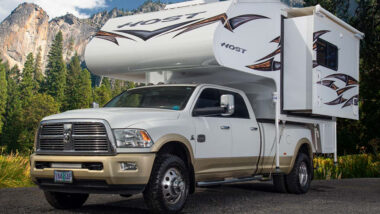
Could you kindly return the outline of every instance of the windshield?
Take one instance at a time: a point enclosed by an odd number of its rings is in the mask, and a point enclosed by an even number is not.
[[[195,87],[187,86],[164,86],[160,87],[155,87],[139,88],[127,91],[124,92],[113,99],[103,107],[122,107],[145,108],[155,108],[176,110],[180,110],[184,109]]]

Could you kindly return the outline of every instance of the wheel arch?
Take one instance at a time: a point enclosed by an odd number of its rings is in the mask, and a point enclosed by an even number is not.
[[[311,163],[313,159],[313,156],[312,145],[310,141],[310,140],[306,138],[303,138],[298,141],[294,150],[293,156],[291,162],[289,169],[289,170],[286,174],[290,173],[290,172],[293,168],[297,157],[300,152],[302,152],[309,156]]]
[[[184,136],[177,134],[168,134],[158,139],[154,144],[151,151],[157,153],[157,154],[164,153],[168,153],[176,155],[180,157],[185,163],[189,168],[190,182],[190,193],[194,193],[195,189],[195,184],[194,161],[194,155],[192,147],[190,142]]]

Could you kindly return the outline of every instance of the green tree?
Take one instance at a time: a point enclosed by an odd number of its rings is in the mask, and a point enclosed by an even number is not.
[[[99,103],[100,106],[104,106],[112,97],[111,83],[110,82],[108,78],[104,77],[103,79],[100,87],[95,88],[94,93],[94,101],[98,103]]]
[[[31,102],[30,98],[33,94],[37,93],[38,85],[37,81],[34,78],[34,58],[32,53],[27,54],[27,59],[24,65],[21,82],[20,81],[21,99],[25,102]]]
[[[19,84],[20,76],[20,72],[17,66],[14,66],[7,74],[7,94],[8,92],[6,107],[6,112],[5,116],[6,120],[4,124],[3,133],[1,137],[1,145],[6,146],[8,152],[15,151],[19,148],[17,143],[18,137],[22,128],[21,127],[22,124],[20,123],[22,116],[22,104],[20,96],[20,89]]]
[[[23,71],[19,77],[20,73],[16,67],[10,70],[7,76],[8,86],[8,94],[6,114],[7,119],[4,128],[4,134],[1,139],[1,145],[5,145],[8,152],[13,152],[17,151],[25,153],[29,153],[33,146],[35,132],[41,119],[45,116],[52,114],[57,113],[59,109],[56,101],[50,95],[38,93],[37,86],[37,82],[34,78],[34,59],[31,53],[27,57]]]
[[[63,103],[65,98],[66,74],[66,67],[65,63],[63,59],[62,50],[63,52],[62,46],[63,38],[61,30],[56,36],[54,40],[48,56],[48,63],[46,73],[46,78],[45,91],[50,95],[55,98],[55,99],[59,104]]]
[[[41,51],[41,47],[39,47],[38,50],[37,57],[36,55],[34,66],[34,79],[37,81],[38,85],[38,89],[40,89],[43,83],[44,75],[43,77],[41,61],[42,59]]]
[[[355,131],[351,133],[352,137],[359,136],[359,147],[366,146],[368,152],[372,152],[375,148],[380,146],[380,134],[379,130],[380,124],[380,46],[380,1],[372,0],[362,0],[357,2],[357,8],[354,15],[350,18],[350,23],[365,34],[365,38],[362,40],[360,53],[361,57],[360,64],[360,98],[361,104],[360,108],[361,112],[360,121],[354,122],[350,121],[347,127],[352,129]]]
[[[32,95],[31,100],[34,101],[27,104],[23,106],[22,115],[20,122],[22,124],[20,132],[16,142],[17,143],[16,150],[17,150],[23,153],[29,153],[33,148],[35,135],[39,124],[43,117],[59,112],[59,106],[57,102],[55,102],[54,98],[49,95],[37,93],[37,94]],[[15,150],[15,148],[12,149]]]
[[[7,100],[7,87],[6,70],[4,63],[3,65],[1,58],[0,61],[0,135],[1,135],[5,119],[6,106]]]
[[[82,70],[79,58],[77,54],[72,58],[68,68],[68,73],[66,83],[66,89],[65,93],[66,97],[65,108],[66,110],[71,109],[87,108],[90,106],[92,94],[91,82],[90,75],[87,69]]]
[[[82,97],[81,102],[79,106],[82,108],[86,108],[90,107],[91,104],[93,99],[92,96],[92,88],[91,77],[90,73],[87,69],[83,69],[81,72],[80,79],[80,91],[82,95]]]

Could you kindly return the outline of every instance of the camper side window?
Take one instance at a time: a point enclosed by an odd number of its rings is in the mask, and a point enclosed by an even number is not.
[[[317,42],[317,61],[318,65],[320,65],[336,71],[338,70],[338,47],[322,39],[318,39]]]

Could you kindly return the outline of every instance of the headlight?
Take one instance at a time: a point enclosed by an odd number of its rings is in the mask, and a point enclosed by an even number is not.
[[[117,147],[122,148],[148,148],[152,146],[153,142],[147,132],[143,130],[135,129],[114,129],[113,131],[116,139]]]

